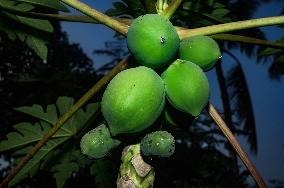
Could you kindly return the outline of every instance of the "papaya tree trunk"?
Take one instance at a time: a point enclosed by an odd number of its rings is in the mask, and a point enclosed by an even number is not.
[[[119,171],[117,182],[117,187],[120,188],[148,188],[153,187],[153,185],[155,177],[155,173],[153,167],[146,163],[143,159],[140,152],[140,144],[134,144],[136,145],[131,145],[124,148],[121,159],[122,161]]]

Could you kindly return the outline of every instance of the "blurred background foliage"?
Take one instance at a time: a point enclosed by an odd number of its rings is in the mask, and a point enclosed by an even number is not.
[[[1,153],[2,161],[8,165],[0,167],[1,179],[11,170],[11,166],[17,162],[62,113],[63,105],[66,109],[76,100],[128,53],[124,37],[117,34],[106,42],[104,49],[94,49],[95,54],[111,57],[111,60],[98,69],[94,69],[94,62],[84,53],[79,44],[70,43],[66,33],[62,31],[60,23],[54,20],[36,19],[37,13],[58,13],[58,11],[69,12],[58,0],[51,1],[27,0],[1,0],[0,7],[0,120]],[[250,180],[248,171],[242,168],[237,156],[227,141],[214,124],[205,113],[196,119],[174,109],[167,103],[165,110],[153,127],[167,129],[176,137],[176,153],[169,159],[152,158],[146,160],[155,167],[156,176],[155,187],[226,188],[255,187],[254,183]],[[76,187],[84,185],[86,187],[115,187],[116,176],[120,162],[121,149],[128,144],[137,142],[148,130],[138,135],[124,135],[120,139],[125,142],[104,159],[96,160],[87,159],[80,154],[79,147],[79,140],[83,134],[103,121],[98,105],[101,98],[101,91],[92,100],[83,110],[81,116],[88,117],[84,121],[77,117],[77,124],[65,123],[70,134],[62,134],[60,138],[52,138],[47,145],[49,152],[41,155],[33,161],[35,165],[24,168],[25,174],[18,174],[12,185],[18,184],[22,187]],[[223,108],[219,110],[234,134],[245,137],[252,152],[257,153],[257,133],[249,91],[240,61],[229,50],[235,48],[245,52],[248,57],[257,56],[260,62],[269,63],[269,72],[272,79],[278,79],[284,72],[284,51],[279,49],[267,48],[236,42],[219,42],[223,52],[232,57],[236,61],[228,73],[224,71],[220,60],[215,69],[221,93]],[[273,0],[232,0],[228,1],[220,0],[184,0],[171,20],[174,25],[189,28],[194,28],[246,19],[250,19],[262,2],[267,2]],[[143,14],[155,12],[155,0],[122,0],[114,3],[106,13],[116,17],[131,19]],[[261,39],[266,39],[264,34],[259,28],[230,32],[236,35],[250,36]],[[5,143],[6,135],[14,130],[14,135],[10,137],[10,141],[16,138],[23,139],[24,144],[17,148],[14,142]],[[274,187],[284,187],[283,183],[279,180],[271,180],[270,185]],[[26,122],[26,130],[21,128],[18,122]],[[38,137],[28,133],[38,129]],[[57,103],[51,108],[45,106]],[[29,106],[31,107],[17,108],[20,106]],[[31,106],[37,103],[41,106]],[[283,38],[278,42],[284,42]],[[72,98],[62,97],[58,96],[67,96]]]

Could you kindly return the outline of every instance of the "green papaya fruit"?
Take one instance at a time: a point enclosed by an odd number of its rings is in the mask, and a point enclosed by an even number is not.
[[[160,76],[156,72],[149,68],[142,66],[134,68],[131,68],[123,71],[114,77],[108,85],[103,95],[101,106],[103,115],[107,122],[110,129],[111,134],[114,135],[121,133],[133,133],[141,131],[149,127],[158,117],[161,113],[165,102],[165,90],[164,83]]]
[[[176,55],[178,50],[180,41],[177,33],[174,27],[168,19],[160,15],[156,14],[147,14],[134,19],[134,20],[129,28],[127,36],[127,45],[129,50],[139,64],[152,68],[156,68],[164,66],[170,63]]]
[[[172,155],[174,153],[175,149],[175,140],[173,136],[169,133],[166,131],[158,131],[147,134],[144,138],[143,138],[140,144],[142,153],[147,156],[153,156],[168,157]]]
[[[117,145],[118,140],[115,140],[111,138],[109,131],[105,124],[103,124],[85,134],[81,139],[80,145],[81,149],[81,152],[85,155],[89,156],[91,158],[101,158],[107,155],[112,148]]]
[[[180,43],[179,52],[179,58],[185,60],[190,61],[198,65],[205,71],[209,70],[214,67],[217,61],[221,56],[220,48],[219,47],[217,43],[211,38],[207,36],[203,36],[199,35],[201,36],[195,36],[183,39]]]
[[[162,77],[165,83],[166,95],[170,103],[176,108],[180,110],[188,113],[194,116],[198,116],[207,104],[209,99],[210,90],[208,81],[206,76],[202,69],[194,63],[187,61],[178,59],[173,63],[162,73]]]

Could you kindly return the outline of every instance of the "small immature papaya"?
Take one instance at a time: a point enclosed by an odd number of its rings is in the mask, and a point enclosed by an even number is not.
[[[172,155],[174,153],[175,149],[175,140],[173,136],[169,133],[166,131],[158,131],[147,134],[144,138],[143,138],[140,144],[141,144],[141,150],[144,155],[149,156],[153,156],[168,157]]]
[[[195,36],[183,39],[180,43],[179,54],[179,58],[185,60],[190,61],[198,65],[205,71],[210,69],[214,67],[217,60],[221,57],[221,53],[218,44],[211,38],[207,36],[203,36],[199,35],[201,36]]]
[[[164,66],[168,64],[172,61],[176,54],[178,50],[180,41],[179,42],[179,37],[174,27],[168,19],[160,15],[156,14],[146,14],[135,19],[129,28],[127,36],[127,42],[128,48],[138,63],[145,66],[152,68],[156,68]]]
[[[131,68],[123,71],[114,77],[108,85],[103,95],[101,106],[103,115],[109,126],[111,134],[114,135],[121,133],[133,133],[141,131],[149,127],[159,116],[164,106],[165,98],[165,91],[164,82],[156,72],[149,68],[142,66],[134,68]]]
[[[166,95],[170,103],[176,108],[180,110],[188,113],[194,116],[198,116],[201,112],[208,102],[209,98],[209,84],[207,78],[205,74],[201,68],[195,64],[188,61],[178,59],[173,63],[162,73],[162,77],[165,83]]]
[[[80,143],[81,151],[84,154],[90,157],[91,158],[96,158],[94,159],[105,157],[103,156],[107,155],[110,150],[116,145],[118,141],[111,138],[108,128],[103,124],[90,131],[83,136]]]

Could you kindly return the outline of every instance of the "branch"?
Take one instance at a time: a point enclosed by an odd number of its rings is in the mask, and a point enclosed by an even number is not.
[[[0,185],[0,188],[5,187],[8,185],[8,184],[15,176],[32,158],[38,151],[49,139],[51,137],[56,133],[58,129],[60,129],[63,124],[78,110],[95,94],[113,78],[118,73],[126,68],[128,62],[129,56],[124,59],[118,64],[107,74],[102,78],[91,88],[62,116],[56,123],[43,137],[29,152],[18,164],[11,172],[3,181]]]
[[[284,44],[282,43],[272,42],[255,38],[251,37],[237,35],[229,34],[214,34],[216,35],[211,35],[209,36],[217,40],[222,40],[236,42],[240,42],[245,43],[258,45],[270,47],[275,48],[284,49]]]
[[[183,0],[173,0],[166,9],[162,12],[161,13],[160,15],[164,16],[169,19],[171,18],[171,17],[180,5],[181,4]]]
[[[126,35],[128,30],[128,26],[98,11],[81,2],[77,0],[61,0],[61,1],[70,6],[91,17],[107,26],[116,31],[124,35]]]
[[[98,21],[93,19],[88,16],[74,15],[49,14],[33,12],[26,12],[14,9],[10,9],[6,7],[0,7],[6,10],[5,11],[13,13],[19,15],[27,17],[36,18],[38,18],[50,20],[67,21],[72,22],[91,23],[96,24],[102,24]],[[217,34],[211,35],[209,36],[217,40],[222,40],[229,41],[246,43],[251,44],[266,46],[274,48],[284,49],[284,44],[275,42],[272,42],[255,38],[251,37],[236,35],[231,34],[227,34],[221,33],[223,34]],[[175,1],[171,2],[175,4],[170,4],[168,8],[161,14],[168,14],[167,11],[169,11],[170,12],[176,10],[173,8],[179,5],[177,4],[182,2],[182,0],[177,0]],[[113,19],[124,24],[128,26],[131,25],[132,21],[131,19],[123,18],[111,18]],[[189,29],[184,28],[175,26],[177,27],[175,27],[179,34],[188,31]],[[192,32],[197,29],[191,29]],[[207,26],[210,27],[214,27],[212,26]],[[173,10],[168,10],[171,9]],[[201,28],[196,28],[199,29]]]
[[[76,22],[86,23],[101,24],[100,22],[88,16],[78,15],[71,15],[53,14],[44,13],[32,12],[22,11],[18,9],[15,9],[7,7],[2,7],[0,4],[1,9],[10,13],[11,13],[22,16],[27,17],[38,19],[55,20],[61,21]],[[127,25],[130,25],[131,23],[131,19],[123,18],[112,18]],[[110,15],[108,14],[108,16],[112,16]]]
[[[266,188],[266,185],[263,179],[260,174],[257,170],[256,168],[250,160],[248,156],[228,127],[221,117],[212,104],[209,104],[208,111],[208,112],[211,117],[219,127],[237,153],[241,159],[242,161],[250,172],[256,182],[260,188]]]
[[[222,24],[215,25],[209,26],[193,29],[183,29],[177,32],[179,33],[180,39],[184,39],[184,38],[196,35],[209,35],[226,32],[238,30],[253,28],[258,27],[274,25],[283,24],[284,22],[284,16],[274,16],[276,17],[271,17],[255,19],[250,20],[240,21]]]

